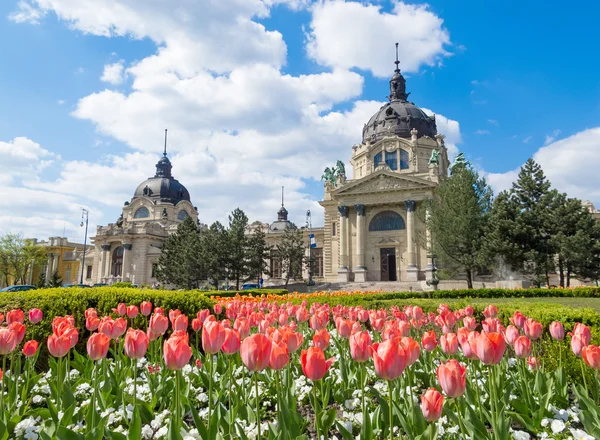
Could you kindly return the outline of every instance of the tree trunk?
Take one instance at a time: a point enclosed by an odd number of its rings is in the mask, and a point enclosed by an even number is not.
[[[239,274],[238,274],[236,278],[236,290],[239,290],[240,279]]]
[[[467,270],[466,268],[467,282],[467,288],[469,289],[473,289],[472,275],[472,271],[469,267]]]
[[[567,266],[566,283],[566,287],[570,287],[571,272],[571,268],[568,266]]]
[[[558,261],[559,271],[560,283],[560,287],[565,287],[564,267],[564,265],[562,257],[559,257]]]

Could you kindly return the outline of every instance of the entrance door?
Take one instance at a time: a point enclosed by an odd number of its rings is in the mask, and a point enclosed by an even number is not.
[[[397,281],[396,272],[396,265],[395,248],[381,248],[380,250],[381,278],[380,276],[381,281]]]

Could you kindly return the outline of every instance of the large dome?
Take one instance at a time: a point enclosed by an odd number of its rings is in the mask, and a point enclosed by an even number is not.
[[[171,171],[172,166],[165,152],[163,156],[156,165],[156,172],[155,176],[148,179],[140,184],[135,191],[134,198],[141,197],[147,197],[165,202],[176,204],[182,200],[190,201],[190,196],[188,191],[179,181],[172,177]]]
[[[434,137],[437,133],[435,116],[431,117],[427,115],[418,107],[411,102],[407,101],[408,95],[411,93],[406,93],[406,82],[398,67],[399,63],[398,59],[395,60],[396,68],[390,82],[390,95],[388,98],[390,102],[381,107],[378,112],[373,115],[363,129],[363,142],[369,141],[373,143],[388,135],[394,135],[405,138],[410,138],[412,129],[417,129],[417,137],[427,136]]]

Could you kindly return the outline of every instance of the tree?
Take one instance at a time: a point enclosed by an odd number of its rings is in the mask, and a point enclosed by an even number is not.
[[[52,274],[51,279],[47,282],[48,287],[58,287],[62,286],[62,279],[59,274],[57,270],[55,270]]]
[[[229,248],[229,236],[228,232],[222,224],[217,221],[212,224],[209,228],[204,228],[201,232],[201,255],[206,274],[207,279],[212,280],[212,283],[217,290],[219,287],[219,282],[225,279],[228,275],[227,266],[229,262],[228,250]]]
[[[285,229],[281,239],[276,247],[277,253],[281,261],[282,268],[286,273],[285,285],[287,286],[291,278],[297,278],[302,276],[302,272],[304,257],[305,244],[303,238],[302,232],[295,224],[291,223],[288,228]]]
[[[440,183],[435,190],[434,197],[426,201],[417,214],[426,224],[432,236],[433,247],[434,253],[440,256],[441,260],[458,267],[466,272],[468,289],[472,288],[473,275],[476,269],[484,266],[489,263],[487,255],[483,250],[484,237],[487,227],[488,215],[492,198],[492,191],[484,179],[468,166],[463,166],[454,168],[450,178]]]
[[[35,244],[34,240],[24,239],[21,234],[13,233],[8,233],[0,236],[0,270],[7,280],[11,276],[16,284],[25,284],[27,281],[27,274],[36,267],[42,266],[46,260],[46,253],[44,248]]]
[[[251,235],[248,241],[247,252],[247,262],[250,280],[255,277],[258,279],[264,274],[268,273],[269,267],[268,260],[270,256],[271,246],[268,246],[265,239],[266,235],[259,227],[256,232]]]
[[[236,208],[229,217],[228,246],[226,253],[228,258],[228,269],[229,275],[235,282],[237,291],[240,287],[240,280],[246,279],[250,274],[247,257],[248,251],[248,238],[245,233],[248,223],[248,218],[242,209]]]
[[[200,239],[198,227],[195,221],[191,217],[187,217],[183,222],[178,225],[177,231],[165,240],[159,260],[156,274],[156,278],[163,283],[173,284],[180,288],[192,289],[198,288],[203,277],[203,267],[201,257]]]
[[[36,284],[36,287],[41,288],[47,287],[46,286],[47,283],[45,271],[41,271],[40,276],[39,274],[38,280]]]

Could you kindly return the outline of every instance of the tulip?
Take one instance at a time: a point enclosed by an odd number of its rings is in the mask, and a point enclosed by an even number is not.
[[[407,357],[405,352],[401,345],[401,340],[398,338],[385,341],[381,343],[376,343],[371,346],[371,352],[374,362],[375,370],[378,376],[386,380],[394,380],[400,376],[406,367]]]
[[[582,353],[583,348],[587,346],[588,344],[582,336],[578,334],[573,334],[571,340],[571,348],[574,354],[578,357],[580,357]]]
[[[186,338],[179,335],[172,336],[166,340],[163,345],[165,363],[168,369],[173,370],[181,370],[189,361],[192,355],[192,351]]]
[[[487,318],[493,318],[497,317],[498,313],[498,309],[497,306],[493,305],[488,305],[484,310],[483,315]]]
[[[152,303],[147,301],[143,301],[140,305],[141,314],[146,317],[150,315],[152,311]]]
[[[16,321],[8,325],[8,328],[12,330],[15,334],[16,340],[16,345],[19,345],[23,340],[25,336],[26,327],[23,323]]]
[[[6,314],[6,321],[7,325],[9,325],[14,322],[17,322],[24,323],[24,312],[20,309],[13,309]]]
[[[100,319],[96,316],[91,316],[87,318],[86,319],[86,329],[91,332],[97,330],[100,323]]]
[[[4,319],[5,317],[3,313],[0,313],[0,323],[1,325],[4,321]]]
[[[218,352],[221,348],[225,339],[226,334],[225,332],[225,328],[220,322],[214,321],[210,321],[204,323],[202,334],[202,345],[205,353],[210,354],[214,354]]]
[[[197,317],[192,319],[192,327],[193,331],[197,333],[200,329],[201,330],[203,323]]]
[[[510,318],[510,321],[517,327],[523,329],[524,326],[526,321],[526,317],[519,311],[515,311],[512,318]]]
[[[105,358],[108,352],[110,343],[110,338],[106,334],[102,333],[95,333],[91,335],[87,342],[87,351],[89,356],[93,361],[97,361]]]
[[[422,345],[425,350],[430,352],[434,350],[437,346],[438,342],[437,343],[435,332],[433,331],[428,331],[430,332],[425,332],[422,337]]]
[[[410,337],[403,337],[400,342],[401,345],[406,355],[406,366],[408,367],[415,363],[419,357],[420,353],[420,347],[418,343],[414,339]]]
[[[468,334],[464,342],[460,343],[464,355],[467,359],[474,360],[478,358],[476,351],[476,341],[479,335],[478,332],[473,331]]]
[[[421,408],[423,415],[426,420],[430,422],[434,422],[438,420],[441,416],[443,408],[444,401],[444,397],[439,391],[434,388],[429,388],[421,397]]]
[[[49,353],[54,357],[61,358],[65,356],[71,348],[71,344],[70,339],[66,333],[60,336],[54,333],[48,337],[47,345]]]
[[[590,345],[583,347],[581,352],[582,358],[588,366],[596,370],[600,370],[600,347],[593,345]]]
[[[230,355],[234,354],[238,352],[240,348],[240,338],[239,334],[236,330],[225,328],[225,337],[221,348],[224,353]]]
[[[176,331],[187,331],[188,325],[188,317],[185,315],[178,315],[172,322],[173,330]]]
[[[530,339],[525,336],[520,336],[515,339],[514,343],[514,347],[515,353],[518,358],[526,358],[530,356],[531,350],[531,343]]]
[[[460,397],[464,394],[466,387],[466,368],[455,359],[452,359],[447,362],[439,365],[436,371],[437,378],[443,390],[449,397],[454,398]]]
[[[158,314],[164,315],[164,309],[161,307],[156,307],[154,310],[155,313]]]
[[[307,350],[303,350],[301,354],[301,363],[303,372],[307,378],[313,381],[321,380],[325,375],[335,360],[333,357],[325,361],[325,356],[322,350],[317,347],[309,347]]]
[[[134,319],[138,315],[139,311],[138,307],[134,305],[131,305],[127,307],[127,311],[126,313],[128,318],[130,319]]]
[[[216,304],[214,307],[214,311],[216,315],[220,315],[222,312],[222,305],[220,304]]]
[[[473,306],[469,305],[470,306],[465,307],[465,314],[468,316],[472,316],[474,314],[474,310]]]
[[[470,316],[468,316],[463,319],[463,326],[470,330],[475,330],[477,327],[477,321],[474,317]]]
[[[288,332],[286,335],[286,343],[288,348],[288,352],[291,353],[296,352],[299,347],[301,346],[304,341],[304,337],[302,333],[296,332]]]
[[[564,327],[561,322],[555,321],[551,323],[549,327],[549,331],[553,339],[558,340],[563,340],[565,335]]]
[[[277,343],[273,341],[271,349],[268,366],[274,370],[280,370],[288,364],[289,360],[289,355],[288,351],[287,346],[284,342]]]
[[[101,318],[97,326],[98,331],[112,338],[114,324],[114,320],[111,317],[108,316]]]
[[[535,340],[539,339],[542,333],[543,329],[542,325],[538,322],[531,318],[528,318],[525,323],[524,332],[530,339]]]
[[[120,316],[122,316],[126,315],[127,311],[127,307],[125,303],[119,303],[116,309],[114,309],[112,310]]]
[[[441,336],[440,341],[440,345],[444,353],[450,355],[455,354],[458,348],[458,339],[456,333],[448,333]]]
[[[482,332],[477,338],[475,342],[475,351],[479,359],[486,365],[493,365],[499,363],[503,357],[506,346],[506,343],[503,336],[499,333],[491,332],[492,333]]]
[[[328,346],[330,341],[330,335],[326,328],[322,328],[321,330],[317,331],[313,337],[313,345],[321,349],[321,350],[325,350]]]
[[[504,333],[505,340],[509,345],[513,345],[515,340],[520,336],[519,329],[513,325],[509,325],[506,329]]]
[[[202,368],[202,364],[203,366],[201,359],[196,359],[195,364],[196,368],[198,369]]]
[[[36,308],[32,308],[34,309],[29,310],[29,321],[31,324],[35,324],[39,323],[42,319],[43,317],[43,313],[40,309]]]
[[[347,339],[350,337],[352,330],[352,321],[341,318],[336,321],[336,328],[338,332],[339,335],[343,338]]]
[[[127,332],[125,337],[124,346],[124,350],[127,356],[132,359],[141,359],[146,354],[148,347],[149,343],[149,339],[147,335],[144,331],[140,330],[135,330],[130,328]]]
[[[371,337],[367,331],[363,331],[352,334],[349,339],[350,350],[352,359],[357,362],[366,362],[370,357],[370,353]]]
[[[297,322],[301,323],[305,322],[309,320],[310,316],[307,310],[303,307],[297,310],[295,317]]]
[[[482,325],[483,331],[488,332],[498,332],[499,328],[501,324],[498,318],[487,318],[482,321]]]
[[[527,361],[529,369],[531,370],[535,370],[539,368],[540,366],[540,360],[534,357],[529,357]]]
[[[89,308],[84,311],[84,316],[85,318],[92,317],[97,317],[98,315],[97,310],[94,308]]]
[[[239,317],[234,320],[233,328],[238,331],[241,339],[245,339],[250,333],[250,322],[247,318]]]
[[[584,343],[584,345],[589,345],[591,338],[591,333],[590,328],[580,323],[576,323],[574,327],[574,329],[572,333],[569,334],[574,335],[578,335]]]
[[[36,353],[39,345],[37,341],[35,340],[28,340],[24,345],[22,351],[25,356],[30,358],[34,356]]]
[[[149,323],[149,329],[155,334],[159,335],[163,335],[167,331],[169,322],[166,316],[157,313],[155,308],[155,312],[152,316]]]
[[[117,339],[122,336],[126,332],[127,328],[127,322],[124,318],[120,317],[114,320],[112,337],[113,339]]]
[[[244,339],[240,348],[240,355],[245,366],[251,371],[256,372],[264,370],[267,366],[269,362],[273,342],[268,337],[263,334],[254,334]]]

